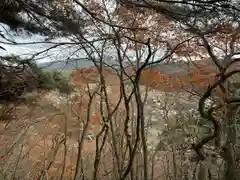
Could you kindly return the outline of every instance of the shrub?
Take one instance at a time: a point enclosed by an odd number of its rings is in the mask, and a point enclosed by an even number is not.
[[[55,70],[47,71],[39,67],[34,60],[30,59],[23,59],[18,56],[10,55],[12,56],[8,56],[0,57],[0,92],[6,92],[4,93],[0,93],[3,96],[2,99],[9,99],[8,96],[13,97],[13,93],[17,97],[22,95],[26,91],[30,92],[37,88],[45,90],[57,90],[61,93],[69,94],[74,88],[70,85],[68,78],[60,72]],[[11,87],[12,92],[10,92],[9,87]],[[8,83],[8,86],[4,85]]]
[[[42,71],[40,71],[38,75],[39,87],[40,89],[49,90],[57,90],[61,93],[68,94],[72,92],[73,91],[73,87],[70,83],[68,79],[65,77],[64,77],[62,73],[54,70],[55,71],[45,71],[45,73],[42,69]]]

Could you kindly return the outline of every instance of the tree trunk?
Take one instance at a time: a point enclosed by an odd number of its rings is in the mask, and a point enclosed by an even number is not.
[[[237,170],[236,155],[236,149],[235,151],[236,145],[236,116],[237,108],[236,106],[234,106],[229,107],[226,120],[226,124],[227,140],[225,147],[225,166],[224,177],[223,179],[235,180],[237,179],[236,168]]]

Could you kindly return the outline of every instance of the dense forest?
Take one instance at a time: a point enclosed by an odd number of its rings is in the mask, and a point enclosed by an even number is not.
[[[98,180],[209,180],[237,180],[240,174],[240,142],[239,136],[240,115],[240,0],[191,0],[187,1],[157,0],[90,0],[86,1],[74,0],[2,0],[0,7],[0,146],[0,179],[7,180],[21,179]]]

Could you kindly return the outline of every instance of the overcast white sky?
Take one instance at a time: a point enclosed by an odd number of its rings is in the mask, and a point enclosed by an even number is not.
[[[0,38],[0,45],[6,49],[6,51],[0,50],[1,52],[1,56],[13,54],[18,55],[25,57],[28,57],[32,55],[49,47],[51,46],[47,44],[36,44],[16,45],[12,45],[4,43],[4,42],[8,42],[6,40],[1,37]],[[31,36],[23,33],[20,34],[22,35],[17,35],[9,29],[9,27],[3,24],[0,25],[0,30],[1,34],[2,34],[9,39],[18,43],[22,43],[39,42],[44,41],[44,37],[36,34],[32,35]],[[61,49],[59,48],[57,48],[50,52],[49,51],[48,56],[49,54],[53,55],[50,57],[52,58],[48,57],[38,60],[38,62],[45,62],[53,60],[57,60],[54,57],[58,55],[59,57],[59,52],[61,55]],[[58,41],[60,42],[60,38]],[[65,39],[66,41],[68,40],[66,39]],[[45,56],[47,55],[46,53]]]
[[[30,56],[51,46],[52,45],[41,43],[43,44],[39,44],[17,45],[12,45],[4,43],[2,43],[7,41],[5,40],[0,36],[0,46],[4,47],[7,51],[4,51],[0,49],[0,54],[1,56],[13,54],[18,55],[25,57],[29,57]],[[28,35],[23,33],[19,36],[18,36],[13,32],[10,30],[8,26],[0,23],[0,33],[9,39],[18,43],[22,43],[37,42],[44,41],[44,37],[36,34],[31,36]],[[60,48],[56,48],[52,50],[47,53],[43,54],[44,58],[37,60],[37,62],[46,62],[53,61],[66,60],[72,52],[76,50],[76,48],[66,48],[62,47]],[[106,57],[106,59],[115,59],[117,54],[116,53],[116,49],[113,47],[109,46],[105,51]],[[82,58],[87,57],[85,53],[79,51],[75,54],[74,58]],[[164,50],[160,48],[159,49],[155,56],[157,60],[158,59],[162,57]],[[136,60],[135,53],[132,49],[132,51],[129,51],[128,55],[131,60]],[[169,31],[166,32],[161,34],[164,35],[165,33],[165,38],[169,39],[173,37],[173,33]],[[114,11],[115,4],[112,4],[113,1],[109,1],[108,7],[110,11]],[[70,42],[70,40],[66,38],[63,38],[54,40],[56,42]],[[106,25],[102,26],[108,30],[105,31],[110,32],[108,27],[107,28]],[[178,57],[179,60],[185,60],[187,59],[180,58]],[[149,25],[150,25],[149,22],[144,22]],[[79,12],[82,9],[78,9]],[[91,30],[91,26],[89,30],[90,32]],[[92,27],[95,28],[97,27]]]
[[[13,54],[22,56],[24,57],[28,57],[51,46],[51,45],[47,44],[43,44],[19,45],[13,45],[5,44],[6,40],[4,40],[0,35],[0,46],[4,47],[7,51],[4,51],[0,49],[0,54],[1,56]],[[28,35],[23,33],[19,36],[18,36],[13,32],[10,29],[7,25],[0,23],[0,33],[9,39],[18,43],[24,43],[35,42],[44,41],[44,37],[39,35],[35,35],[35,34],[31,36]],[[64,47],[60,48],[55,48],[47,53],[44,54],[44,58],[37,60],[37,62],[46,62],[53,61],[66,60],[72,52],[76,50],[77,49],[69,49],[71,48],[66,49]],[[113,11],[116,5],[115,3],[113,4],[114,1],[109,1],[106,5],[109,9]],[[55,42],[72,42],[68,39],[66,38],[60,38],[62,39],[57,39],[53,41]],[[85,56],[84,52],[80,52],[75,54],[75,57],[82,58],[86,57]],[[79,6],[74,5],[75,9],[81,13],[82,10],[83,9]],[[101,3],[101,0],[96,0],[96,2]],[[23,14],[20,15],[24,18],[26,16]],[[80,0],[82,3],[86,3],[84,1]]]
[[[0,50],[1,55],[8,55],[12,54],[19,55],[24,57],[28,57],[51,46],[52,45],[46,44],[42,44],[20,45],[13,45],[2,43],[7,41],[0,37],[0,46],[4,47],[7,51]],[[16,34],[10,30],[8,26],[1,24],[0,25],[0,30],[1,34],[2,34],[9,39],[18,43],[24,43],[44,41],[44,37],[39,35],[34,35],[30,36],[26,34],[24,36],[24,33],[19,36],[13,34]],[[61,47],[63,48],[56,48],[44,54],[44,58],[36,61],[40,62],[57,61],[62,60],[66,60],[72,52],[76,50],[76,48],[72,49],[72,48],[65,49],[67,48]],[[116,49],[111,45],[104,51],[105,53],[105,59],[115,60],[117,57]],[[104,1],[108,3],[106,5],[109,11],[113,12],[116,6],[116,5],[115,1]],[[133,60],[136,60],[135,50],[128,50],[127,54],[129,59]],[[159,49],[155,55],[156,59],[162,58],[164,50],[160,48]],[[75,54],[75,57],[80,58],[85,58],[86,54],[83,52],[79,52]],[[107,33],[111,33],[111,29],[107,25],[103,25],[101,28]],[[69,42],[70,40],[66,38],[63,38],[54,40],[56,42],[62,42],[64,41]],[[90,32],[94,29],[96,29],[96,27],[87,27],[89,33]],[[166,38],[170,38],[171,34],[172,33],[166,32]],[[80,6],[76,6],[77,10],[81,12],[81,8],[78,7]],[[147,50],[144,54],[143,59],[147,54]],[[101,0],[95,0],[100,3],[101,3]],[[97,46],[101,46],[100,42],[99,44],[98,42]],[[93,37],[89,37],[90,39],[95,38]],[[147,22],[145,22],[149,25],[151,24]],[[91,36],[94,36],[94,32],[93,35]],[[115,18],[115,16],[112,17]]]
[[[0,50],[1,52],[1,56],[13,54],[22,56],[23,57],[29,57],[34,54],[47,48],[52,46],[52,45],[41,43],[43,44],[38,44],[16,45],[12,45],[4,43],[2,42],[8,42],[1,37],[0,38],[0,46],[4,47],[7,51]],[[23,43],[38,42],[44,41],[44,37],[39,35],[34,35],[30,36],[25,34],[21,34],[20,36],[14,35],[15,33],[10,30],[6,25],[2,25],[0,28],[1,34],[2,34],[9,39],[18,43]],[[46,62],[53,61],[66,60],[72,52],[76,50],[76,48],[71,48],[57,47],[59,48],[55,48],[47,53],[43,54],[44,58],[42,59],[37,60],[37,62]],[[105,51],[105,56],[106,54],[107,59],[113,59],[117,56],[116,49],[113,47],[109,46]],[[85,53],[79,51],[79,52],[75,54],[75,57],[82,58],[86,57]],[[55,42],[71,42],[69,39],[65,38],[60,38],[62,39],[57,39],[53,41]],[[129,57],[133,60],[135,60],[135,53],[133,50],[128,52]],[[159,57],[163,55],[159,50],[155,57]]]

